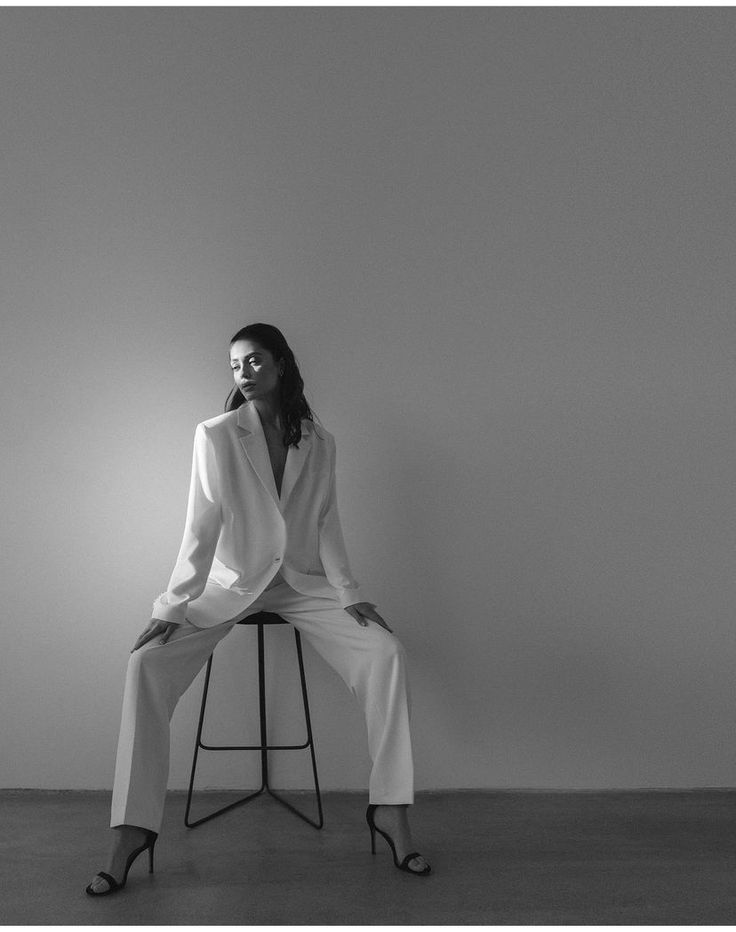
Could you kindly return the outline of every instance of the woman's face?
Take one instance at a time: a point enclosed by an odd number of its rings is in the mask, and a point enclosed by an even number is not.
[[[278,399],[278,383],[283,370],[283,364],[275,360],[270,352],[252,340],[238,340],[230,346],[230,363],[235,383],[246,401],[252,401],[260,399],[268,399],[274,401]]]

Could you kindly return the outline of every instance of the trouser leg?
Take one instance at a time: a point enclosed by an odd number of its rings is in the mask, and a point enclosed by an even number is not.
[[[363,707],[368,733],[368,750],[373,763],[369,783],[369,802],[376,804],[407,804],[413,802],[413,765],[409,721],[408,690],[404,648],[396,637],[372,621],[366,628],[358,625],[336,601],[303,596],[285,585],[264,594],[264,607],[279,614],[296,627],[313,647],[342,678]]]
[[[130,655],[126,677],[112,797],[111,826],[134,825],[159,832],[161,824],[168,779],[170,740],[170,720],[177,703],[218,643],[233,627],[234,621],[210,628],[200,629],[188,623],[179,626],[164,645],[154,639]]]

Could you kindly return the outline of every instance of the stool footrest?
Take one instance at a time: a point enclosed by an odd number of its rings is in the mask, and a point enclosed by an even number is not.
[[[304,750],[310,747],[310,741],[297,745],[263,745],[241,746],[214,746],[201,743],[198,745],[200,749],[211,751],[236,751],[238,750],[251,751],[294,750]]]

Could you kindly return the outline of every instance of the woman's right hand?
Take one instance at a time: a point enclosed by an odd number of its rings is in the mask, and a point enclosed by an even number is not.
[[[137,639],[131,653],[138,649],[154,638],[161,636],[161,644],[166,643],[173,632],[179,625],[169,622],[165,622],[158,619],[152,618],[147,627]]]

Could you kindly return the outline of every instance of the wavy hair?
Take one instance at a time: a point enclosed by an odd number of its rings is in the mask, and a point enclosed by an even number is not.
[[[250,340],[271,353],[275,362],[283,362],[284,370],[279,381],[280,413],[283,426],[283,438],[286,446],[293,445],[297,448],[302,436],[301,427],[301,419],[313,421],[314,417],[303,391],[304,383],[294,354],[280,330],[274,326],[263,323],[255,323],[243,327],[231,338],[230,345],[240,340]],[[229,412],[235,410],[245,403],[245,398],[235,385],[227,397],[224,411]]]

